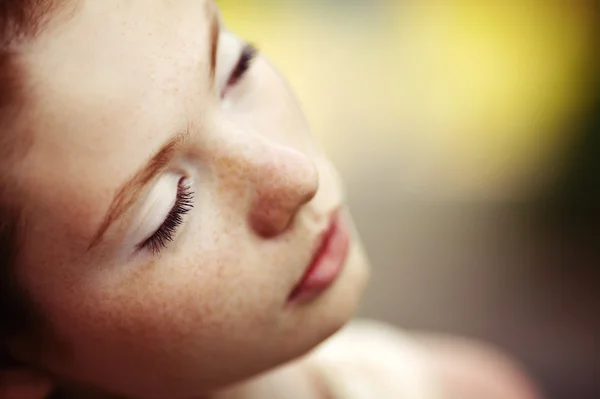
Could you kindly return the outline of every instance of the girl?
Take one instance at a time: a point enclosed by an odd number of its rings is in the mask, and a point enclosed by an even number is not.
[[[35,399],[52,394],[67,398],[191,399],[196,398],[439,398],[462,397],[533,398],[526,382],[501,358],[482,350],[430,343],[417,343],[398,332],[374,325],[354,325],[311,352],[352,318],[367,278],[367,263],[353,229],[336,172],[310,136],[302,114],[282,78],[256,49],[224,30],[213,0],[3,0],[0,4],[0,83],[1,87],[0,186],[0,335],[1,343],[0,398]],[[462,359],[462,364],[448,366],[448,358]]]

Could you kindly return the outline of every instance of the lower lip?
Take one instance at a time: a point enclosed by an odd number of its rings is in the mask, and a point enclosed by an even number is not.
[[[308,301],[314,298],[323,292],[333,284],[341,272],[343,268],[350,246],[350,237],[349,230],[347,226],[340,215],[337,212],[332,219],[331,223],[328,229],[325,233],[312,261],[303,277],[293,290],[289,298],[289,302]]]

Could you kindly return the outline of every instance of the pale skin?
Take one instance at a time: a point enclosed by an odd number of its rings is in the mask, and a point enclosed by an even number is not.
[[[27,341],[13,343],[16,355],[35,367],[15,378],[14,390],[28,384],[30,398],[41,397],[55,385],[66,386],[75,397],[161,399],[295,397],[316,399],[326,397],[319,384],[298,359],[341,328],[354,315],[368,276],[368,264],[355,233],[343,271],[332,286],[311,301],[289,303],[288,296],[311,260],[315,240],[337,208],[351,224],[337,172],[311,137],[304,117],[283,79],[260,53],[242,78],[233,85],[227,85],[245,44],[223,28],[212,0],[84,0],[55,19],[44,32],[23,50],[33,101],[27,112],[27,122],[34,135],[29,152],[12,170],[21,185],[27,232],[17,274],[47,322],[41,347],[33,351]],[[141,245],[162,225],[184,187],[193,193],[191,206],[169,242],[157,250]],[[168,142],[172,144],[161,168],[121,202],[115,197]],[[219,30],[214,79],[211,72],[212,28],[216,22]],[[122,212],[110,212],[124,202],[128,205]],[[432,354],[433,364],[445,358]],[[458,378],[468,387],[469,378]]]

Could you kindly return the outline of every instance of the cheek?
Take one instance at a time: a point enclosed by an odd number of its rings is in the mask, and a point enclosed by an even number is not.
[[[237,372],[236,359],[240,357],[250,359],[260,357],[265,336],[277,336],[283,305],[287,291],[287,282],[279,266],[287,258],[265,250],[265,257],[249,250],[250,244],[238,243],[236,251],[230,251],[234,243],[223,238],[223,246],[211,251],[188,251],[187,256],[171,264],[158,260],[124,276],[111,274],[89,276],[67,288],[58,283],[48,286],[41,299],[44,314],[51,322],[52,346],[44,351],[43,364],[57,374],[75,380],[115,389],[143,389],[149,380],[161,381],[160,389],[185,382],[189,388],[197,384],[210,384]],[[167,377],[175,372],[177,376],[173,382]],[[208,380],[198,383],[200,375]],[[220,365],[215,366],[214,359],[220,359]]]
[[[168,255],[131,270],[119,266],[82,277],[69,288],[56,283],[44,295],[45,314],[53,323],[53,329],[67,347],[67,351],[82,362],[90,362],[86,358],[118,352],[120,356],[134,358],[140,354],[151,353],[163,360],[182,351],[190,359],[211,354],[211,350],[236,340],[238,334],[263,334],[276,324],[287,290],[289,275],[281,266],[290,263],[290,252],[266,248],[259,253],[253,242],[235,230],[230,230],[229,237],[221,237],[213,248],[185,243],[176,258]]]
[[[68,326],[68,330],[61,332],[75,342],[85,335],[87,341],[107,342],[113,339],[129,341],[135,345],[155,345],[162,340],[172,341],[176,336],[183,339],[188,335],[196,339],[203,335],[212,335],[210,331],[226,329],[236,308],[231,304],[235,299],[235,295],[223,295],[230,291],[235,282],[229,276],[225,266],[234,267],[240,260],[235,253],[221,253],[217,259],[205,255],[201,264],[191,259],[174,261],[167,264],[157,261],[140,268],[126,277],[104,276],[95,281],[91,279],[77,288],[79,300],[76,301],[69,295],[72,305],[56,314],[55,318],[60,324],[59,329]],[[70,334],[74,326],[81,328],[83,334]],[[73,320],[65,320],[68,316]]]

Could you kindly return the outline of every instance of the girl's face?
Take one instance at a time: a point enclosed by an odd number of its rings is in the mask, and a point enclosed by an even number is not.
[[[189,398],[257,374],[302,354],[337,330],[353,314],[366,279],[366,263],[354,237],[346,250],[343,223],[349,223],[337,174],[312,139],[302,114],[284,81],[263,56],[257,54],[252,62],[252,49],[221,26],[213,0],[83,0],[56,18],[50,28],[25,49],[24,63],[28,72],[32,101],[27,117],[34,135],[29,153],[15,170],[24,198],[25,236],[19,275],[48,324],[40,349],[26,355],[60,381],[94,390],[148,398]],[[342,219],[317,262],[320,268],[298,294],[297,289],[339,208]]]

